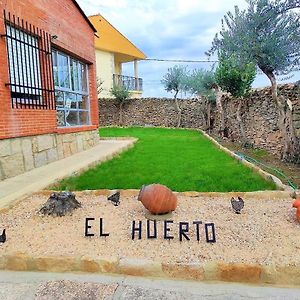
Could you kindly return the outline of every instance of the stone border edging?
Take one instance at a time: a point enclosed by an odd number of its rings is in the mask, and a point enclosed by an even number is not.
[[[0,257],[0,269],[16,271],[36,271],[59,272],[109,273],[112,274],[119,274],[135,276],[156,277],[174,279],[184,279],[202,281],[220,281],[259,284],[268,284],[277,285],[300,286],[300,266],[277,266],[273,264],[267,265],[216,262],[194,263],[167,263],[143,259],[108,257],[94,259],[86,256],[68,257],[59,256],[37,257],[28,256],[23,253],[16,253],[12,255],[4,255]]]
[[[174,192],[177,196],[192,197],[212,197],[210,198],[219,197],[223,197],[228,196],[228,199],[239,196],[253,199],[254,200],[274,199],[291,198],[292,196],[290,191],[285,191],[273,190],[271,191],[267,191],[245,192],[200,192],[194,191],[178,192]],[[112,190],[108,189],[101,189],[99,190],[93,190],[73,191],[78,195],[108,196],[115,192],[116,190],[120,191],[121,197],[138,197],[140,190],[136,189],[116,189]],[[33,194],[40,195],[45,195],[49,196],[52,192],[56,192],[56,190],[42,190]]]
[[[219,148],[228,154],[232,157],[239,161],[243,164],[256,172],[269,181],[272,181],[279,189],[291,192],[297,193],[297,191],[294,191],[290,186],[283,184],[281,180],[277,177],[263,170],[257,166],[243,159],[232,151],[227,148],[223,146],[213,138],[201,129],[198,129],[203,135],[211,141]]]

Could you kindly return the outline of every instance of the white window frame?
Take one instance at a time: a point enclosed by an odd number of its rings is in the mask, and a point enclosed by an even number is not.
[[[60,92],[63,96],[63,100],[62,98],[63,105],[58,105],[56,100],[56,107],[58,119],[58,126],[63,128],[68,127],[78,127],[87,126],[91,124],[90,107],[89,86],[88,75],[88,65],[77,59],[61,51],[56,49],[52,49],[53,63],[54,73],[53,73],[55,85],[55,96]],[[86,91],[77,89],[77,90],[73,89],[72,85],[71,76],[71,60],[76,63],[81,65],[85,69],[86,83]],[[69,76],[68,84],[69,88],[67,87],[60,86],[61,80],[59,69],[55,70],[56,66],[58,68],[58,59],[59,55],[63,56],[67,58],[68,72],[68,78]],[[71,112],[77,112],[77,124],[73,125],[69,124],[67,118]],[[87,122],[83,124],[80,124],[80,118],[79,116],[80,112],[87,112]],[[82,97],[86,97],[87,104],[87,109],[79,108],[80,98]],[[71,95],[76,96],[76,100],[66,99],[68,94],[73,94]],[[80,74],[78,66],[77,69],[78,87],[79,85],[79,76]],[[76,108],[72,108],[72,102],[76,104]],[[55,82],[56,78],[55,77],[57,73],[58,82]],[[60,122],[59,118],[62,118],[63,115],[63,122]],[[56,57],[56,65],[53,62]],[[62,126],[61,123],[65,123]],[[63,114],[60,113],[63,112]]]

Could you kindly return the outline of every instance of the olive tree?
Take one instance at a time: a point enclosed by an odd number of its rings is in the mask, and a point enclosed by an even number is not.
[[[125,103],[125,102],[129,100],[131,95],[129,91],[125,86],[121,85],[113,85],[113,86],[110,90],[110,94],[116,98],[116,99],[119,103],[119,124],[120,126],[123,125],[123,106]]]
[[[238,105],[236,111],[236,119],[238,123],[241,136],[242,143],[243,147],[249,145],[245,132],[243,120],[241,114],[241,110],[243,103],[244,97],[248,95],[251,89],[251,86],[255,78],[256,74],[256,68],[254,63],[250,62],[242,65],[238,63],[234,55],[227,57],[223,55],[219,55],[219,64],[216,70],[216,76],[215,76],[217,84],[219,85],[221,89],[229,93],[234,97],[238,99]]]
[[[205,126],[205,130],[210,130],[211,126],[211,116],[212,104],[216,102],[216,84],[215,75],[213,71],[209,71],[202,69],[196,69],[186,78],[185,89],[193,95],[197,97],[201,105],[200,109]]]
[[[219,34],[215,36],[211,48],[207,54],[211,55],[220,50],[228,56],[233,53],[240,64],[251,61],[267,76],[271,83],[272,97],[277,108],[279,117],[278,125],[283,139],[283,153],[282,158],[289,161],[299,161],[300,153],[299,146],[299,142],[296,137],[292,121],[292,104],[290,100],[278,94],[277,81],[277,75],[285,75],[289,73],[296,67],[300,67],[300,17],[299,12],[300,4],[300,0],[248,0],[248,9],[240,10],[236,5],[234,13],[228,12],[222,21],[222,28]]]
[[[166,73],[161,81],[161,82],[164,86],[165,90],[168,92],[173,92],[174,96],[175,104],[178,115],[177,123],[177,127],[181,127],[181,118],[182,112],[180,106],[178,102],[178,93],[181,91],[185,91],[186,89],[186,77],[188,73],[186,68],[185,66],[175,65],[174,67],[170,68],[168,68],[168,72]]]

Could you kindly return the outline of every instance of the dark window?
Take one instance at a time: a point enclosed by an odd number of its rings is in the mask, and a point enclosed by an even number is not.
[[[7,48],[9,66],[10,82],[6,84],[9,85],[11,90],[12,108],[28,108],[55,109],[54,102],[54,90],[52,70],[51,38],[50,35],[26,22],[4,12],[5,26],[6,30]]]

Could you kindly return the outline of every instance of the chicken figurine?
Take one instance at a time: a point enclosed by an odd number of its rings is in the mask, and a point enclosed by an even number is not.
[[[120,203],[120,193],[118,190],[117,192],[111,195],[107,198],[107,200],[112,202],[115,206],[118,206]]]
[[[0,243],[5,243],[6,239],[6,233],[4,228],[1,236],[0,234]]]
[[[231,204],[233,209],[236,214],[240,214],[242,209],[244,208],[244,200],[240,197],[238,197],[238,200],[235,200],[232,196],[231,200]]]

